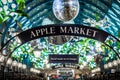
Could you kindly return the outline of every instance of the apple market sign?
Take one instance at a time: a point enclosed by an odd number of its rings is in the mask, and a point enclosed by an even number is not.
[[[82,25],[74,24],[62,24],[58,25],[54,24],[55,25],[49,25],[41,26],[29,29],[29,30],[24,31],[17,35],[23,44],[24,43],[25,43],[29,41],[43,37],[53,36],[60,35],[76,36],[79,36],[91,38],[99,41],[104,42],[108,36],[108,33],[102,30],[97,29],[92,27]]]

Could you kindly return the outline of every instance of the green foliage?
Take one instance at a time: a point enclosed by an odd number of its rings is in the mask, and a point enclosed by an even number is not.
[[[8,10],[11,14],[13,12],[18,14],[19,16],[23,16],[29,18],[29,15],[28,17],[27,13],[24,12],[25,4],[25,0],[16,0],[18,6],[17,10],[13,9],[8,9],[7,12]],[[7,15],[6,12],[3,8],[3,10],[4,11],[0,12],[0,23],[2,23],[9,19],[10,18],[14,18],[13,21],[14,19],[15,21],[15,17],[13,17],[8,13]],[[4,6],[2,4],[0,0],[0,7]]]
[[[99,28],[99,25],[94,26],[97,28]]]
[[[25,7],[25,0],[16,0],[16,1],[18,5],[18,10],[22,11]]]
[[[120,38],[120,31],[118,31],[118,38]]]
[[[4,18],[3,17],[0,13],[0,23],[2,23]]]
[[[99,16],[100,15],[96,14],[95,15],[96,22],[100,21],[99,20]]]

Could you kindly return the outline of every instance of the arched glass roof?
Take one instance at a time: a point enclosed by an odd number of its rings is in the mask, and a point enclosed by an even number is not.
[[[61,21],[56,18],[53,13],[52,7],[53,3],[54,0],[25,0],[25,7],[23,11],[30,17],[26,17],[26,15],[21,16],[16,13],[22,13],[20,12],[13,12],[16,11],[19,7],[17,1],[13,0],[7,0],[4,2],[5,0],[1,0],[0,3],[0,17],[1,21],[4,17],[5,21],[0,24],[0,48],[2,47],[4,43],[18,33],[41,25],[58,24],[76,24],[85,25],[98,28],[107,32],[114,36],[120,40],[120,1],[118,0],[79,0],[80,8],[78,16],[73,20],[66,22]],[[49,43],[49,38],[45,37],[40,39],[34,40],[25,44],[21,46],[13,52],[11,56],[13,59],[28,65],[28,66],[38,68],[44,68],[47,62],[48,58],[48,54],[80,54],[79,66],[80,65],[84,65],[84,66],[88,65],[90,70],[95,68],[99,66],[99,64],[105,65],[106,64],[114,60],[117,60],[118,58],[113,50],[98,41],[82,37],[77,37],[71,36],[71,37],[70,41],[64,44],[60,45],[56,45]],[[19,45],[17,41],[14,39],[8,47],[8,51],[14,48],[18,45]],[[34,54],[33,55],[35,49],[41,51],[39,52],[40,54],[38,58],[36,58]],[[120,44],[116,43],[115,44],[116,46],[120,45]],[[6,17],[4,16],[8,15],[11,17]],[[6,53],[7,56],[10,53]],[[89,61],[88,58],[92,58]],[[23,2],[24,4],[24,0],[22,0]]]

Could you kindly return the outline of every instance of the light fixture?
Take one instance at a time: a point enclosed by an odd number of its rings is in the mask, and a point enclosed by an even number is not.
[[[118,64],[116,60],[114,60],[113,63],[114,66],[117,66]]]
[[[95,74],[91,74],[92,77],[96,75]]]
[[[50,68],[51,67],[50,64],[46,64],[46,68]]]
[[[120,64],[120,60],[118,58],[117,63]]]
[[[6,6],[3,7],[6,12],[8,10],[8,6],[4,5]]]
[[[111,69],[111,73],[115,73],[116,71],[116,69]]]
[[[39,70],[32,68],[30,68],[30,71],[34,73],[38,73],[39,75],[40,71]]]
[[[33,72],[34,70],[34,68],[30,68],[30,71]]]
[[[2,8],[0,8],[0,12],[2,12]]]
[[[27,67],[24,63],[22,66],[23,69],[26,69]]]
[[[108,65],[109,69],[110,68],[113,66],[111,62],[109,62]]]
[[[44,64],[47,64],[48,62],[47,58],[46,60],[45,58],[43,61]]]
[[[87,55],[86,58],[87,58],[87,62],[90,62],[93,58],[93,56],[89,55]]]
[[[69,21],[73,19],[78,15],[79,9],[79,1],[77,0],[54,0],[53,5],[53,12],[55,16],[58,20],[65,21]]]
[[[105,63],[104,68],[107,69],[108,67],[107,63],[106,65]]]
[[[33,52],[35,57],[38,58],[40,57],[41,51],[39,50],[34,50],[34,52]]]
[[[0,62],[4,62],[5,58],[2,54],[0,57]]]
[[[18,65],[17,61],[13,61],[12,64],[12,66],[17,66]]]
[[[82,65],[80,65],[80,69],[83,69],[85,67]]]
[[[96,43],[96,47],[98,52],[102,52],[101,44],[97,42]]]
[[[38,70],[35,72],[39,74],[41,72]]]
[[[83,62],[83,66],[86,66],[87,64],[87,62]]]
[[[9,4],[10,3],[14,0],[8,0]]]
[[[102,70],[98,67],[96,70],[98,72]]]
[[[22,68],[22,63],[18,63],[18,68]]]
[[[7,0],[2,0],[3,5],[4,4],[7,4]]]
[[[14,4],[11,4],[12,9],[13,8],[16,8],[16,4],[12,3]]]
[[[102,71],[101,70],[99,66],[98,68],[94,69],[91,71],[93,73],[98,72]]]
[[[12,62],[12,59],[10,57],[7,61],[7,63],[9,66]]]

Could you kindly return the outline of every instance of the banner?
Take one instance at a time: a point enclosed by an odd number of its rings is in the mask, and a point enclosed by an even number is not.
[[[48,25],[36,27],[28,30],[24,31],[17,35],[23,44],[24,43],[25,43],[29,41],[43,37],[53,36],[58,35],[64,35],[75,36],[79,36],[91,38],[99,41],[104,42],[108,36],[108,33],[102,30],[97,29],[92,27],[86,26],[75,24],[62,24],[58,25]]]
[[[63,55],[57,54],[50,54],[49,57],[49,63],[73,63],[78,64],[79,60],[79,55],[71,55],[67,54]]]

